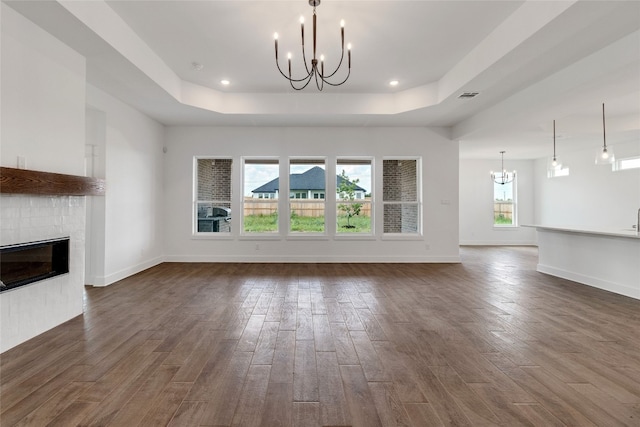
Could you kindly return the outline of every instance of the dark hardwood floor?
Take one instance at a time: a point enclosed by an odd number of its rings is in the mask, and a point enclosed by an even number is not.
[[[163,264],[105,288],[86,288],[86,313],[1,355],[0,422],[1,426],[165,426],[467,426],[640,426],[640,301],[537,273],[537,249],[521,247],[462,248],[463,264]]]

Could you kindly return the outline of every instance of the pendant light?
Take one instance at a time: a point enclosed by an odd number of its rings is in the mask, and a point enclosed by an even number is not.
[[[560,163],[557,159],[556,152],[556,123],[554,119],[553,121],[553,155],[551,159],[551,167],[554,169],[562,168]]]
[[[603,102],[602,107],[602,113],[603,135],[603,144],[602,149],[598,149],[596,154],[595,161],[596,165],[610,165],[614,163],[615,159],[613,148],[611,146],[607,146],[606,139],[605,114],[605,105]]]
[[[555,171],[562,169],[562,165],[558,158],[556,154],[556,122],[557,121],[553,120],[553,154],[551,158],[549,158],[547,169],[552,176]]]

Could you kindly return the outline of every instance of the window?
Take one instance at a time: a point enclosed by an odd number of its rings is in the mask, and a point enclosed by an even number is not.
[[[231,201],[231,177],[232,159],[210,158],[195,158],[196,176],[194,214],[194,229],[196,233],[230,233],[232,224]]]
[[[569,176],[569,168],[567,167],[557,167],[559,168],[548,169],[547,172],[547,177],[550,178]]]
[[[517,177],[514,175],[513,181],[505,184],[494,183],[493,186],[494,226],[501,227],[510,227],[517,226],[516,192],[517,185],[516,184]],[[496,179],[500,179],[502,174],[496,173]]]
[[[419,185],[419,159],[385,159],[383,163],[383,233],[419,233],[421,229],[421,211]]]
[[[242,232],[250,234],[255,233],[274,233],[278,231],[278,210],[279,178],[279,164],[277,159],[243,159],[243,213]]]
[[[307,199],[308,197],[308,193],[306,192],[290,192],[290,199]]]
[[[632,157],[616,159],[612,166],[612,171],[619,171],[633,169],[640,168],[640,156],[636,157]]]
[[[337,196],[336,205],[337,233],[372,233],[372,165],[371,160],[344,159],[338,159],[336,167],[336,192]]]
[[[313,198],[312,193],[324,194],[326,187],[326,182],[325,159],[290,159],[289,168],[289,182],[290,200],[289,204],[290,222],[289,231],[296,233],[325,233],[325,202],[324,198]]]

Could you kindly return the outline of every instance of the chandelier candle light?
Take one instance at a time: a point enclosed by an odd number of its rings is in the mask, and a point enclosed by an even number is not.
[[[493,181],[497,184],[504,185],[513,181],[515,177],[515,171],[511,172],[507,172],[504,166],[504,153],[507,151],[500,151],[501,157],[501,172],[496,173],[496,172],[491,171],[491,177]]]
[[[320,55],[319,61],[316,55],[316,44],[317,39],[316,34],[316,6],[320,5],[321,0],[309,0],[309,5],[313,7],[313,56],[311,62],[311,66],[308,65],[305,52],[304,33],[304,17],[300,17],[302,44],[302,58],[307,75],[301,78],[292,78],[291,61],[292,56],[290,52],[288,54],[288,75],[281,70],[278,60],[278,33],[274,33],[275,47],[275,54],[276,64],[279,71],[290,83],[292,88],[296,90],[303,90],[315,77],[315,82],[318,90],[322,91],[325,83],[331,86],[339,86],[346,82],[350,75],[351,63],[351,44],[347,44],[348,70],[347,75],[343,81],[335,83],[329,81],[338,71],[343,63],[344,55],[344,20],[341,21],[341,56],[338,65],[334,71],[325,75],[324,64],[324,55]],[[295,83],[301,85],[297,88]]]

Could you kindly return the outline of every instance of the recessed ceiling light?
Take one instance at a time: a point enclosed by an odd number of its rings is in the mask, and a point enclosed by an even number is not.
[[[225,86],[229,85],[230,83],[230,81],[225,79],[224,79],[220,81],[221,84]]]
[[[397,86],[399,83],[399,81],[397,80],[391,80],[389,83],[390,86]]]
[[[200,71],[204,68],[203,64],[196,62],[192,62],[192,69],[196,71]]]

